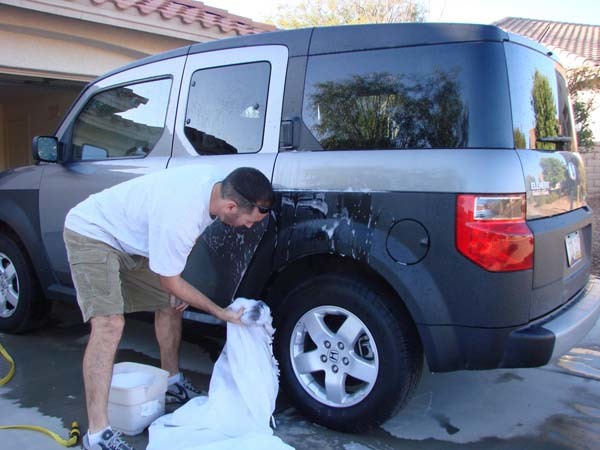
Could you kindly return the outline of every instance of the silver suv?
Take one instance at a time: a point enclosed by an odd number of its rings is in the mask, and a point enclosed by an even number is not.
[[[541,366],[565,352],[587,333],[600,315],[600,286],[590,275],[591,212],[585,201],[585,173],[578,153],[563,69],[547,50],[492,26],[433,24],[391,24],[284,31],[193,45],[142,60],[100,77],[85,88],[53,136],[37,137],[33,149],[38,164],[3,173],[0,178],[0,330],[22,332],[46,317],[52,300],[75,298],[61,234],[65,215],[73,205],[103,188],[149,172],[194,164],[224,173],[240,166],[254,166],[271,178],[279,198],[274,214],[252,230],[231,229],[217,222],[207,230],[190,256],[184,277],[223,306],[237,296],[265,299],[273,308],[277,324],[275,348],[281,366],[283,386],[297,407],[319,424],[345,431],[358,431],[383,422],[408,401],[418,383],[425,358],[431,371]],[[204,315],[192,310],[187,319],[208,320]]]

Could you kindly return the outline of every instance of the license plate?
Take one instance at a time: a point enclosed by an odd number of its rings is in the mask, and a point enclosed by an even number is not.
[[[576,263],[581,259],[582,255],[581,245],[579,231],[575,231],[575,232],[568,234],[565,239],[567,254],[568,263],[569,267]]]

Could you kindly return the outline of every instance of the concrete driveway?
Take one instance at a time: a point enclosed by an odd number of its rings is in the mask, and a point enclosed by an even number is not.
[[[600,440],[600,323],[581,344],[554,364],[534,369],[500,370],[477,372],[464,371],[444,374],[425,374],[415,396],[406,408],[378,429],[362,435],[350,435],[334,432],[310,423],[283,399],[279,401],[276,434],[298,450],[307,449],[337,450],[388,449],[596,449]],[[61,324],[30,334],[18,336],[0,334],[0,341],[15,358],[18,373],[6,387],[0,389],[0,424],[35,424],[47,427],[66,437],[72,420],[78,420],[84,431],[86,424],[80,366],[88,331],[80,322],[77,309],[60,304],[54,314],[61,313]],[[197,385],[207,388],[213,361],[222,346],[222,330],[204,327],[204,330],[188,329],[182,351],[182,367]],[[129,319],[117,361],[134,361],[158,365],[158,353],[153,338],[153,325],[146,320]],[[49,438],[32,431],[0,431],[0,441],[4,450],[57,449],[62,448]],[[145,448],[147,437],[146,433],[130,439],[138,449]],[[0,374],[6,373],[7,365],[3,360],[0,364]]]
[[[298,450],[431,449],[545,449],[598,449],[600,440],[600,324],[597,325],[581,344],[555,363],[540,368],[430,374],[426,369],[417,393],[406,408],[379,428],[361,435],[350,435],[334,432],[310,423],[282,398],[278,401],[276,434]],[[66,437],[72,420],[79,420],[83,432],[87,429],[81,377],[81,360],[89,330],[81,322],[78,310],[70,305],[56,304],[53,315],[56,319],[54,326],[29,334],[17,336],[0,333],[0,342],[13,356],[17,365],[16,376],[6,387],[0,389],[0,424],[33,424],[47,427]],[[224,333],[222,328],[203,326],[186,326],[182,355],[182,367],[197,386],[207,389],[213,362],[221,349]],[[117,356],[117,361],[133,361],[158,365],[158,351],[154,341],[152,324],[142,316],[128,319],[124,338]],[[26,431],[0,430],[0,446],[3,450],[58,449],[62,447],[43,435]],[[129,439],[139,450],[146,447],[147,437],[146,433]],[[0,359],[0,377],[8,371],[8,365]],[[599,223],[595,228],[594,246],[599,245]],[[595,258],[594,273],[599,274],[599,261]],[[600,212],[600,200],[591,204]]]

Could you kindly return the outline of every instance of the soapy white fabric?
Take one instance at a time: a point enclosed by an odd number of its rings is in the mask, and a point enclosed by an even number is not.
[[[238,298],[229,307],[237,312],[243,306],[242,325],[227,323],[227,339],[225,347],[215,364],[209,387],[209,395],[194,398],[173,413],[159,418],[150,426],[148,450],[294,450],[274,435],[270,424],[278,391],[279,368],[273,356],[271,344],[274,331],[269,307],[261,301]]]

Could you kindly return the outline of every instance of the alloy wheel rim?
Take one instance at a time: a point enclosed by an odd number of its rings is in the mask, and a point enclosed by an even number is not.
[[[293,371],[304,390],[314,399],[329,406],[343,408],[352,406],[362,401],[373,390],[379,371],[379,358],[375,341],[371,333],[362,320],[346,309],[335,306],[320,306],[305,313],[296,324],[293,330],[290,342],[290,354]]]
[[[7,318],[12,316],[15,312],[19,302],[19,284],[18,275],[15,267],[12,261],[4,254],[0,252],[0,318]]]

